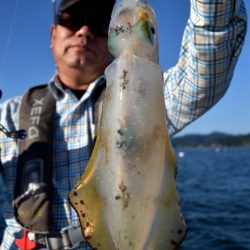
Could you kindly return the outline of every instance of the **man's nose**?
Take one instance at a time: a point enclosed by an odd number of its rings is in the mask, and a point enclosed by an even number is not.
[[[81,36],[85,36],[90,39],[92,39],[90,40],[94,39],[95,36],[94,35],[90,28],[87,24],[84,24],[84,26],[83,24],[77,32],[76,31],[77,35]]]

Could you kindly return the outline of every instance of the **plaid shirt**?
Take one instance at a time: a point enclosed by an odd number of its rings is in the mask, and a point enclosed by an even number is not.
[[[170,134],[174,134],[208,110],[224,95],[230,83],[236,63],[242,48],[246,31],[246,13],[243,1],[239,0],[232,1],[204,0],[191,0],[191,14],[184,33],[180,57],[177,65],[164,74],[164,84],[166,111]],[[90,155],[89,144],[89,136],[93,137],[95,133],[95,127],[93,121],[93,104],[90,100],[91,93],[100,79],[98,79],[89,86],[86,92],[79,101],[70,90],[63,90],[57,82],[52,80],[49,84],[51,90],[56,97],[56,111],[54,132],[53,177],[53,231],[58,232],[64,227],[78,224],[77,215],[67,201],[67,195],[74,186],[84,170]],[[7,137],[0,133],[1,163],[0,169],[6,188],[7,197],[3,206],[3,212],[7,226],[0,249],[17,249],[14,240],[22,235],[21,228],[16,222],[13,216],[12,202],[18,152],[16,140]],[[0,123],[10,130],[18,129],[18,111],[22,97],[18,97],[7,101],[0,106]],[[78,249],[90,249],[84,242]]]

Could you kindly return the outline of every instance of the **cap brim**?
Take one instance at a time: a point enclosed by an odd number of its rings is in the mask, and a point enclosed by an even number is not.
[[[58,11],[60,12],[64,12],[72,9],[73,8],[74,8],[80,4],[83,5],[84,2],[81,0],[72,0],[70,1],[71,0],[67,1],[65,4],[65,2],[60,5]]]
[[[106,1],[102,1],[98,2],[91,0],[69,0],[65,1],[61,0],[62,2],[60,6],[59,7],[59,12],[64,12],[73,10],[77,10],[79,7],[79,11],[82,8],[90,8],[99,9],[103,11],[104,11],[108,10],[110,13],[113,8],[115,1],[115,0]]]

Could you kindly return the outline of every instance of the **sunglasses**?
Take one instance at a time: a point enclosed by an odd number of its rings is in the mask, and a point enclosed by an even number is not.
[[[106,17],[91,16],[75,14],[71,14],[64,12],[60,13],[58,13],[56,17],[55,23],[64,27],[74,32],[78,31],[82,26],[87,25],[90,29],[95,35],[103,36],[107,36],[108,35],[109,23],[110,19]]]

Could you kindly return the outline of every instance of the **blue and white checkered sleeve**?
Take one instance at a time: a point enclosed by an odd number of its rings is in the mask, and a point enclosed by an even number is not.
[[[234,69],[243,45],[246,32],[247,20],[245,6],[243,0],[191,0],[191,14],[186,27],[183,38],[179,61],[176,66],[170,69],[164,76],[164,89],[166,109],[170,135],[174,134],[199,117],[208,110],[222,98],[228,88],[232,78]]]

